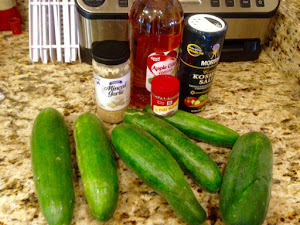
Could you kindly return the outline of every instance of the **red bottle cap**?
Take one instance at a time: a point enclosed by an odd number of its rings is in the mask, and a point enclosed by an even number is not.
[[[9,22],[10,22],[10,25],[12,32],[13,35],[18,35],[22,33],[21,26],[21,22],[20,18],[16,17],[12,17],[14,18],[11,18]]]
[[[178,94],[179,93],[180,83],[178,79],[175,76],[171,75],[159,75],[155,77],[154,77],[151,82],[151,90],[154,95],[165,98],[172,97]]]

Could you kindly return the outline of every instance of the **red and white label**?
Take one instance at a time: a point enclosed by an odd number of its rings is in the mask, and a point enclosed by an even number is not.
[[[147,61],[146,82],[146,87],[148,91],[151,91],[151,83],[152,79],[156,76],[165,74],[170,75],[175,75],[177,62],[177,57],[178,53],[177,48],[171,51],[158,53],[154,52],[149,55]]]
[[[165,116],[170,115],[174,113],[178,110],[178,106],[179,98],[178,96],[172,99],[166,100],[159,99],[152,95],[151,96],[151,108],[155,114],[162,116]]]

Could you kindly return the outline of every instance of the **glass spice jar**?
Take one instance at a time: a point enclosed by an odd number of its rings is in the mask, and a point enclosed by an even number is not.
[[[93,59],[92,63],[93,67],[95,85],[95,89],[97,108],[97,115],[102,121],[110,123],[118,123],[122,122],[124,114],[128,107],[130,100],[130,79],[131,73],[129,56],[130,58],[130,52],[128,43],[120,41],[108,40],[106,41],[94,42],[92,49]]]
[[[169,116],[173,114],[178,110],[179,96],[180,83],[178,79],[174,76],[170,75],[160,75],[155,77],[154,77],[152,81],[151,82],[152,87],[151,90],[151,108],[154,113],[161,116]]]

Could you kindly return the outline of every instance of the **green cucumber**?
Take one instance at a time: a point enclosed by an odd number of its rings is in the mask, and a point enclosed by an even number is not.
[[[39,203],[44,216],[49,225],[65,225],[71,223],[75,200],[74,194],[73,179],[71,154],[69,140],[69,135],[67,127],[61,114],[56,110],[52,108],[44,108],[39,114],[35,120],[32,131],[31,138],[31,148],[32,166],[35,185]]]
[[[216,163],[211,159],[209,155],[205,152],[196,144],[189,139],[186,135],[170,124],[163,120],[157,117],[146,112],[141,111],[136,109],[130,109],[126,111],[124,118],[124,122],[134,124],[147,131],[163,144],[165,147],[172,155],[183,169],[185,171],[205,190],[211,192],[215,192],[219,189],[221,185],[222,177],[221,173]]]
[[[232,147],[239,136],[239,134],[233,130],[227,127],[215,122],[201,117],[197,115],[180,110],[177,110],[173,115],[166,117],[160,117],[180,130],[188,136],[196,140],[208,143],[217,146],[225,147],[230,148]],[[153,114],[153,112],[150,105],[147,105],[143,110],[147,112]]]
[[[123,124],[118,125],[112,130],[111,138],[113,145],[118,154],[128,167],[137,174],[139,178],[143,181],[150,187],[163,196],[177,214],[188,224],[194,225],[203,223],[206,218],[206,213],[198,202],[188,184],[182,171],[177,163],[170,153],[165,148],[162,144],[151,135],[142,129],[132,124]]]
[[[113,215],[117,207],[119,188],[117,168],[112,148],[110,143],[103,123],[94,115],[88,113],[84,113],[75,121],[74,128],[74,133],[78,166],[81,174],[85,194],[89,207],[92,216],[99,221],[102,222],[108,221]]]
[[[272,170],[273,162],[272,147],[270,141],[264,134],[257,132],[250,132],[243,135],[236,141],[229,158],[228,164],[226,168],[220,193],[220,209],[221,217],[226,225],[262,225],[267,213],[270,199],[272,182]]]

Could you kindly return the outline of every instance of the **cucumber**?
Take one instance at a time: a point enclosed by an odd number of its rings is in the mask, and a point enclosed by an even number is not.
[[[203,223],[206,218],[206,213],[198,202],[188,184],[182,171],[177,163],[170,153],[165,148],[162,144],[151,135],[142,129],[132,124],[123,124],[118,125],[112,130],[111,138],[113,145],[118,154],[128,167],[143,181],[150,187],[163,196],[177,214],[188,224],[194,225]]]
[[[81,174],[85,194],[89,207],[91,215],[100,222],[108,221],[113,215],[116,209],[118,200],[119,187],[117,169],[116,163],[114,158],[113,151],[103,124],[96,116],[88,113],[85,113],[78,117],[74,125],[74,133],[78,166]]]
[[[215,192],[219,189],[221,185],[222,177],[221,173],[217,165],[210,157],[210,156],[191,140],[183,133],[173,126],[165,121],[157,117],[146,112],[141,111],[134,109],[130,109],[125,112],[124,121],[126,123],[134,124],[147,131],[163,144],[165,148],[169,151],[183,169],[186,172],[205,190],[211,192]]]
[[[225,147],[230,148],[232,147],[239,136],[239,134],[233,130],[227,127],[215,122],[201,117],[197,115],[180,110],[177,110],[173,115],[166,117],[160,117],[177,128],[191,138],[217,146]],[[143,110],[147,112],[153,114],[153,112],[150,105],[147,105]]]
[[[226,168],[220,193],[220,209],[221,217],[226,225],[262,225],[267,213],[271,194],[272,178],[272,168],[273,164],[272,147],[270,141],[264,134],[257,132],[250,132],[243,135],[236,141],[229,158],[228,164]]]
[[[63,225],[71,223],[75,201],[74,192],[71,155],[68,130],[63,118],[61,114],[56,110],[52,108],[44,108],[39,114],[35,120],[32,131],[31,138],[31,149],[32,165],[34,181],[39,203],[43,214],[49,225]]]

